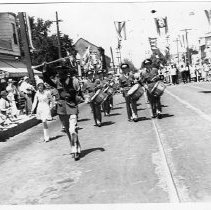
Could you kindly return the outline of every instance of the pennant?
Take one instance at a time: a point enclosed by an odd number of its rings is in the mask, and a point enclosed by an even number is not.
[[[208,20],[209,25],[210,25],[211,15],[211,10],[204,10]]]
[[[126,26],[125,21],[121,22],[114,22],[115,28],[119,39],[122,40],[122,30],[124,33],[124,38],[126,41]]]
[[[160,29],[162,28],[165,28],[165,34],[169,33],[168,32],[168,30],[167,17],[163,18],[162,17],[160,18],[154,18],[156,26],[157,32],[160,36],[160,31],[161,33]]]

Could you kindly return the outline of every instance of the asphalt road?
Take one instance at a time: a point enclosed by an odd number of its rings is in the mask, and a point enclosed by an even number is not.
[[[81,204],[130,203],[207,202],[211,202],[211,114],[211,83],[194,83],[176,86],[169,86],[162,97],[163,111],[163,118],[152,120],[149,106],[143,96],[139,101],[139,119],[137,123],[127,121],[125,104],[121,94],[114,96],[114,108],[111,112],[111,116],[103,117],[103,124],[101,128],[95,127],[89,105],[83,104],[80,109],[79,122],[79,135],[82,148],[82,158],[76,162],[71,158],[69,143],[65,134],[60,131],[61,126],[58,119],[49,124],[52,140],[46,144],[41,141],[42,133],[42,125],[40,124],[0,144],[0,165],[1,169],[0,180],[0,204]]]

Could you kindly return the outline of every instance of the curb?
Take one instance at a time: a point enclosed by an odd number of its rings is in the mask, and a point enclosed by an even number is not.
[[[11,137],[12,137],[21,133],[35,126],[41,122],[40,120],[36,119],[36,117],[34,117],[32,118],[27,120],[19,124],[18,125],[11,128],[9,128],[6,130],[0,131],[0,142],[4,142]],[[79,107],[82,107],[86,105],[86,103],[83,103],[79,104]]]
[[[19,134],[27,130],[40,123],[41,121],[36,119],[36,117],[34,117],[32,118],[27,120],[19,124],[18,125],[3,131],[0,131],[0,142],[4,142],[9,138]]]

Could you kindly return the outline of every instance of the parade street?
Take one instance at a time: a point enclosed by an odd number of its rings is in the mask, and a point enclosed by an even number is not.
[[[82,148],[82,153],[79,162],[71,158],[69,142],[66,135],[60,131],[61,129],[60,121],[56,118],[49,125],[52,141],[45,143],[41,140],[43,134],[42,123],[20,134],[0,143],[0,165],[1,169],[0,178],[0,204],[89,204],[122,203],[199,202],[206,202],[211,200],[211,108],[211,83],[201,83],[192,83],[173,86],[168,86],[164,94],[161,98],[163,113],[162,119],[152,119],[149,106],[144,95],[138,102],[138,122],[127,122],[125,102],[121,94],[115,94],[114,99],[114,106],[110,116],[103,117],[102,127],[95,127],[89,104],[81,104],[79,118],[79,137]]]

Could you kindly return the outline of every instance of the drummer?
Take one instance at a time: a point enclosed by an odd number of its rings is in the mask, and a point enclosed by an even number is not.
[[[151,106],[152,112],[152,118],[161,118],[161,112],[162,110],[161,105],[160,96],[155,96],[150,93],[150,92],[156,83],[156,82],[160,80],[160,77],[158,73],[158,69],[153,67],[153,63],[151,59],[147,59],[143,61],[142,66],[144,68],[146,68],[141,72],[140,83],[144,86],[147,91],[147,95],[149,102]]]
[[[87,78],[88,78],[86,90],[87,90],[90,98],[95,95],[96,91],[102,88],[102,84],[98,78],[95,77],[94,72],[94,71],[89,70],[87,73]],[[96,126],[101,127],[102,120],[101,109],[101,105],[97,104],[93,103],[95,102],[90,102],[90,106],[93,114],[93,116],[95,123]],[[100,75],[96,76],[98,77]]]
[[[128,119],[129,122],[133,121],[136,122],[138,121],[137,108],[136,100],[135,102],[131,97],[127,95],[128,90],[134,85],[134,79],[132,74],[130,74],[130,69],[128,64],[125,64],[123,63],[120,68],[121,68],[122,72],[122,74],[119,79],[120,86],[121,90],[122,93],[124,98],[125,98],[127,111]]]
[[[102,107],[104,114],[104,116],[109,116],[110,114],[111,109],[110,102],[110,96],[108,96],[106,100],[103,102]],[[103,90],[104,90],[110,87],[110,86],[109,82],[108,77],[104,76],[103,73],[100,72],[100,74],[99,78],[103,86]]]

